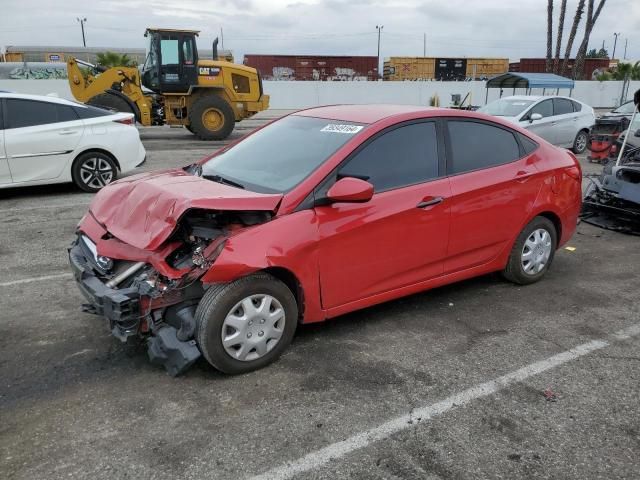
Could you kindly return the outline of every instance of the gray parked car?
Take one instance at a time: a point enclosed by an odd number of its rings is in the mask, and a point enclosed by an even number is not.
[[[570,148],[576,153],[584,153],[589,139],[589,129],[595,122],[595,114],[593,108],[572,98],[557,96],[510,96],[494,101],[479,109],[483,113],[501,117],[533,132],[553,144],[561,147]]]

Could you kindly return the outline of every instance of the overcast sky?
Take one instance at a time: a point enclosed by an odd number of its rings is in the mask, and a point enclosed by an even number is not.
[[[377,46],[376,24],[383,24],[381,56],[417,56],[423,54],[423,32],[427,35],[426,56],[508,57],[514,61],[522,57],[544,57],[546,50],[546,0],[395,0],[386,1],[364,0],[146,0],[0,0],[0,48],[9,45],[39,45],[76,46],[82,44],[80,26],[75,17],[86,17],[87,45],[97,47],[145,47],[144,29],[148,26],[201,29],[199,45],[208,47],[223,27],[225,48],[232,50],[238,63],[246,53],[277,54],[318,54],[375,55]],[[627,58],[640,60],[640,0],[608,0],[591,36],[591,47],[601,47],[603,39],[611,54],[615,32],[620,32],[615,57],[622,57],[626,38],[629,43]],[[565,25],[565,40],[570,28],[577,0],[569,0]],[[556,0],[556,21],[561,0]],[[582,38],[581,29],[576,44]]]

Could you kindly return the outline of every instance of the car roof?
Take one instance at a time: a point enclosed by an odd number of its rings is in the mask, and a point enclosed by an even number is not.
[[[54,96],[39,95],[4,92],[0,92],[0,98],[10,98],[30,100],[42,101],[61,104],[75,106],[82,106],[82,104],[65,99]]]
[[[522,100],[537,101],[545,99],[561,98],[575,101],[581,103],[580,101],[573,98],[560,95],[543,95],[545,96],[539,95],[515,95],[511,96],[503,97],[500,99],[515,100]]]
[[[345,105],[333,105],[310,108],[293,113],[292,115],[322,118],[349,122],[369,124],[374,123],[389,117],[405,114],[427,113],[432,115],[434,111],[443,110],[438,108],[410,105],[378,104],[370,104],[362,105],[349,104]]]

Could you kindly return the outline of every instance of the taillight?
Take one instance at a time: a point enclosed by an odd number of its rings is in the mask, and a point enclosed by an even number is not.
[[[565,168],[565,173],[572,178],[577,181],[581,181],[581,170],[579,166],[571,166],[573,167],[569,167]]]
[[[135,123],[134,117],[131,117],[127,118],[118,120],[114,120],[114,122],[127,125],[134,125]]]

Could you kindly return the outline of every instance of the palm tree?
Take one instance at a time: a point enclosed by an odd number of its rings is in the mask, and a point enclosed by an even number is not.
[[[586,0],[579,0],[577,7],[576,12],[574,16],[572,27],[568,39],[561,71],[561,75],[565,76],[567,72],[568,63],[572,47],[575,37],[582,15],[584,11],[584,5]]]
[[[583,75],[584,63],[590,35],[604,5],[607,0],[600,0],[594,14],[594,0],[589,0],[584,37],[576,55],[576,59],[574,67],[574,78],[581,79]]]
[[[553,64],[553,73],[558,74],[559,70],[560,52],[561,48],[565,16],[566,10],[567,0],[562,0],[560,11],[556,43],[556,49],[555,56]]]
[[[97,63],[107,68],[112,67],[125,67],[136,66],[136,62],[130,59],[127,54],[120,54],[109,51],[97,54]]]
[[[545,69],[547,73],[551,71],[552,63],[552,47],[553,39],[552,35],[553,23],[553,0],[548,0],[547,15],[547,51]]]

